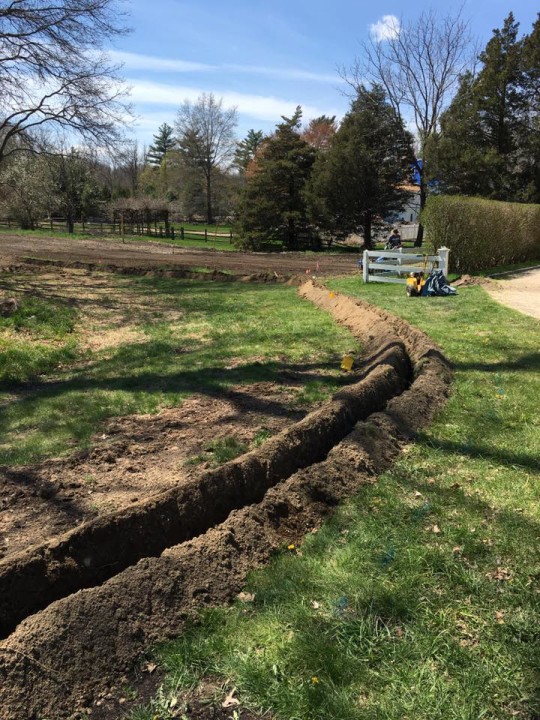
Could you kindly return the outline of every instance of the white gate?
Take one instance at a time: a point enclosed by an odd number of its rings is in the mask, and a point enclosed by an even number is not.
[[[406,283],[406,277],[409,273],[428,272],[434,269],[442,270],[444,275],[448,276],[448,268],[449,248],[443,247],[438,250],[436,255],[427,255],[419,253],[416,249],[402,248],[390,251],[365,250],[363,254],[363,276],[364,282],[377,282]]]

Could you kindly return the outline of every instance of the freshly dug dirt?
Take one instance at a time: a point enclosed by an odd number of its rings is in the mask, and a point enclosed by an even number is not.
[[[187,399],[180,407],[149,416],[134,416],[112,420],[93,438],[91,452],[76,453],[66,460],[54,460],[17,468],[0,468],[0,561],[36,544],[55,537],[90,519],[116,511],[183,482],[189,477],[213,466],[214,454],[208,450],[213,440],[233,439],[249,448],[253,442],[275,434],[303,417],[311,407],[302,402],[301,392],[306,382],[336,371],[326,368],[299,364],[284,366],[277,383],[263,382],[240,386],[211,396],[199,395]],[[138,327],[151,322],[157,314],[173,326],[185,322],[180,309],[169,306],[160,296],[136,294],[129,281],[101,273],[78,269],[49,269],[20,266],[15,277],[17,293],[76,306],[78,314],[76,331],[81,345],[105,354],[121,344],[137,342],[138,334],[145,340]],[[13,400],[24,397],[25,387],[13,390]],[[14,282],[4,276],[0,288],[13,288]],[[233,360],[227,370],[236,368],[242,361]],[[336,356],[335,367],[340,367]]]
[[[472,286],[476,285],[489,287],[496,284],[489,278],[478,276],[472,276],[468,274],[464,274],[456,280],[450,284],[454,287],[465,287]]]
[[[69,265],[75,262],[151,271],[157,268],[184,269],[205,267],[211,270],[224,271],[245,276],[261,273],[267,276],[282,276],[305,275],[306,271],[318,276],[358,273],[357,260],[359,256],[355,253],[342,255],[293,253],[265,253],[229,252],[201,249],[184,249],[164,244],[145,242],[124,244],[120,242],[88,238],[82,239],[59,238],[49,237],[39,234],[35,236],[22,236],[2,234],[0,241],[0,266],[11,265],[29,257],[61,261]]]
[[[397,347],[389,357],[389,363],[376,368],[366,379],[337,393],[333,400],[255,450],[228,464],[187,481],[132,507],[91,520],[50,542],[33,547],[0,563],[0,636],[10,632],[18,621],[53,601],[79,589],[101,582],[142,558],[159,554],[166,548],[194,537],[224,520],[231,511],[246,504],[260,501],[268,488],[297,470],[319,460],[354,427],[356,421],[383,407],[390,398],[405,387],[406,362],[404,353]]]
[[[269,456],[252,453],[216,471],[192,486],[190,522],[195,509],[215,526],[185,542],[169,546],[159,557],[145,557],[99,586],[66,596],[24,621],[0,646],[0,705],[7,720],[35,720],[46,715],[61,719],[81,712],[98,718],[96,702],[106,682],[113,683],[132,670],[141,652],[153,642],[178,635],[187,616],[203,604],[227,602],[241,589],[248,570],[267,561],[276,549],[291,541],[299,544],[304,533],[319,525],[341,499],[353,493],[362,483],[373,482],[398,454],[401,442],[430,420],[448,395],[452,371],[438,349],[420,332],[392,316],[310,284],[302,288],[302,294],[330,311],[356,334],[367,349],[365,379],[360,385],[373,390],[373,398],[391,389],[386,410],[370,414],[366,421],[351,427],[351,418],[366,416],[359,407],[366,406],[366,394],[354,398],[349,387],[331,414],[323,407],[315,420],[307,418],[284,434],[272,450],[280,459],[273,467]],[[135,541],[139,521],[145,523],[151,508],[147,505],[135,524],[129,528],[128,539]],[[409,380],[409,369],[400,357],[403,346],[411,361],[414,379],[412,385],[402,393]],[[237,509],[215,508],[227,497],[234,497]],[[153,527],[168,534],[156,515]]]
[[[156,415],[139,415],[111,420],[93,441],[91,450],[77,453],[66,459],[45,461],[38,464],[13,468],[0,468],[0,561],[64,533],[93,518],[102,517],[180,484],[213,466],[212,441],[233,438],[248,448],[259,434],[273,436],[305,415],[306,409],[293,409],[295,393],[302,385],[302,373],[300,369],[295,377],[284,378],[283,385],[266,382],[243,386],[224,392],[222,397],[191,396],[179,407],[165,410]]]

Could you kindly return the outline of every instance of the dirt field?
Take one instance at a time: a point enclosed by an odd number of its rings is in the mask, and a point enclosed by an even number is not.
[[[340,275],[358,273],[357,261],[359,256],[355,253],[342,255],[291,253],[252,253],[222,252],[209,250],[185,249],[162,244],[145,242],[124,244],[120,242],[87,238],[87,239],[54,238],[41,235],[27,236],[0,234],[0,266],[18,262],[27,256],[70,263],[77,262],[114,265],[118,267],[135,267],[143,269],[166,266],[176,268],[205,268],[230,272],[240,275],[250,275],[260,273],[275,274],[281,277],[310,273],[316,276]]]
[[[292,385],[278,386],[271,383],[260,383],[228,391],[222,399],[196,395],[186,400],[181,407],[162,411],[159,415],[133,416],[110,421],[103,433],[96,437],[91,452],[77,454],[66,460],[52,460],[22,468],[0,469],[0,560],[57,536],[92,518],[103,516],[185,482],[211,467],[211,454],[204,451],[215,439],[233,437],[248,446],[262,426],[272,436],[301,417],[306,413],[289,409],[286,402],[293,394]]]

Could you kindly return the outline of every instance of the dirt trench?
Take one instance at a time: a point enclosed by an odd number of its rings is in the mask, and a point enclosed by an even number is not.
[[[291,539],[297,542],[310,528],[318,526],[340,500],[350,495],[363,483],[372,482],[398,454],[401,441],[430,420],[447,396],[452,373],[442,353],[425,335],[398,319],[363,303],[328,292],[324,287],[309,283],[300,288],[301,295],[330,311],[360,339],[366,351],[360,381],[337,394],[331,402],[257,450],[201,478],[185,492],[185,488],[169,492],[141,506],[85,526],[25,558],[18,557],[18,569],[12,564],[0,595],[12,595],[1,611],[10,619],[7,629],[15,625],[18,606],[25,603],[24,592],[46,598],[26,605],[21,617],[35,611],[36,606],[47,607],[24,620],[0,646],[0,706],[3,720],[34,720],[47,715],[57,718],[73,717],[82,707],[91,716],[93,702],[103,685],[130,671],[148,644],[179,634],[184,619],[200,605],[228,601],[241,589],[248,570],[267,561],[275,550]],[[101,576],[99,553],[113,542],[123,568],[115,567],[107,581]],[[72,595],[77,586],[95,585]],[[36,582],[39,593],[30,592]]]

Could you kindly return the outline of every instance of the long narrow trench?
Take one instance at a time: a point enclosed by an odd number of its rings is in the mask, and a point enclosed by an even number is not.
[[[90,521],[54,540],[8,559],[0,565],[0,637],[6,637],[25,617],[44,608],[52,602],[78,590],[98,585],[145,557],[156,557],[166,549],[195,537],[224,521],[231,511],[260,501],[269,488],[284,480],[300,469],[323,460],[331,449],[349,433],[357,422],[384,408],[389,399],[404,390],[410,379],[410,369],[403,346],[397,343],[382,352],[376,368],[360,381],[337,393],[331,401],[267,442],[264,446],[197,479],[152,498],[136,506]]]
[[[129,511],[92,523],[32,556],[20,559],[0,588],[1,613],[7,635],[22,616],[27,618],[0,645],[0,705],[7,720],[32,720],[51,715],[59,719],[92,702],[92,693],[108,681],[130,670],[140,653],[151,643],[179,633],[189,611],[203,604],[224,602],[240,590],[249,569],[266,562],[283,540],[322,520],[338,502],[387,467],[399,451],[399,440],[429,422],[448,394],[452,374],[447,360],[425,335],[392,316],[310,284],[300,292],[350,328],[365,346],[365,363],[360,381],[337,394],[332,401],[263,447],[203,477],[201,481],[168,493]],[[103,575],[102,563],[112,548],[120,563]],[[23,593],[42,596],[27,601]]]

